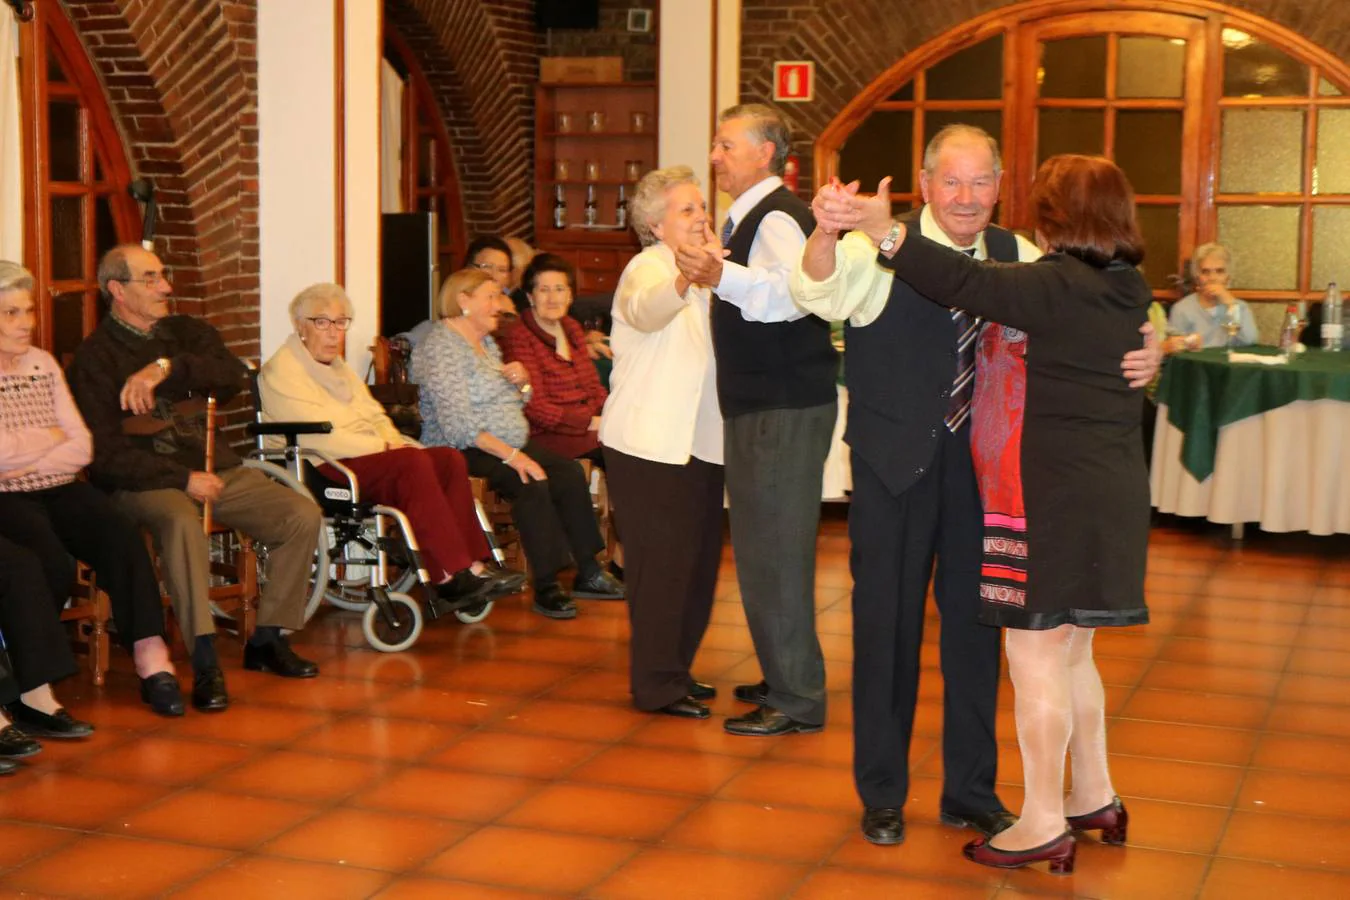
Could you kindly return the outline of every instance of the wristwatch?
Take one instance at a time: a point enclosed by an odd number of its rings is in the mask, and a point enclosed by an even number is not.
[[[901,231],[901,226],[899,222],[893,222],[892,226],[887,234],[878,245],[878,249],[883,253],[890,254],[894,252],[897,246]]]
[[[159,368],[163,377],[165,378],[169,377],[171,370],[171,359],[164,357],[160,357],[154,361]]]

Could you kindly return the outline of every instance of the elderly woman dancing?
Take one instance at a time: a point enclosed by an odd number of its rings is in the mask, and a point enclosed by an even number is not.
[[[259,385],[265,421],[331,421],[332,433],[299,436],[300,444],[340,460],[357,474],[363,496],[402,509],[415,531],[441,599],[460,605],[520,590],[525,580],[523,573],[483,565],[490,551],[478,521],[464,457],[449,447],[426,447],[400,433],[343,356],[345,335],[353,319],[353,307],[344,289],[335,284],[319,283],[302,290],[289,305],[295,331],[260,370]]]
[[[623,584],[602,570],[595,557],[604,547],[580,464],[528,440],[529,426],[522,410],[528,390],[528,372],[519,362],[503,365],[498,347],[490,336],[509,304],[499,283],[481,269],[463,269],[448,276],[436,303],[441,319],[413,352],[413,373],[420,386],[425,438],[429,444],[462,449],[471,474],[486,478],[491,488],[509,502],[534,579],[534,612],[553,618],[574,618],[577,609],[558,581],[559,572],[575,561],[577,571],[572,593],[581,598],[617,599],[623,596]]]
[[[144,700],[160,715],[183,715],[182,696],[164,639],[164,619],[158,582],[139,530],[101,491],[76,477],[92,457],[92,439],[54,357],[32,344],[35,321],[32,274],[16,263],[0,260],[0,536],[35,557],[46,579],[39,594],[27,587],[25,596],[16,588],[32,582],[18,570],[7,573],[12,588],[0,619],[23,695],[6,709],[22,729],[41,738],[74,738],[89,735],[93,727],[72,718],[55,699],[50,684],[76,671],[58,616],[76,577],[72,556],[89,564],[96,572],[99,587],[108,593],[119,640],[132,652]]]
[[[645,247],[625,268],[615,292],[612,339],[615,367],[600,429],[611,492],[625,545],[631,627],[630,676],[633,701],[637,708],[687,718],[707,718],[710,713],[703,701],[716,695],[712,686],[695,681],[689,671],[710,619],[722,543],[723,429],[718,405],[707,286],[691,284],[675,267],[675,249],[690,244],[721,250],[708,228],[706,206],[691,168],[679,166],[651,171],[638,184],[630,204],[634,228]]]

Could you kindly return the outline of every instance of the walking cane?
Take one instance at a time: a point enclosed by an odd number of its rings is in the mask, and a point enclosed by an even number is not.
[[[205,418],[205,452],[204,469],[207,474],[213,474],[215,449],[215,434],[216,396],[212,393],[208,395]],[[203,503],[203,527],[205,535],[209,537],[212,532],[212,502],[208,497]]]

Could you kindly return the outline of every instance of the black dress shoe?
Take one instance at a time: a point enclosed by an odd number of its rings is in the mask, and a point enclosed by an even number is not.
[[[555,619],[571,619],[577,617],[577,608],[571,598],[557,583],[553,582],[549,584],[535,587],[532,610],[541,615]]]
[[[688,696],[696,700],[702,701],[715,698],[717,694],[716,688],[712,685],[696,681],[691,681],[688,692]]]
[[[768,686],[766,680],[755,684],[737,685],[733,691],[733,695],[737,701],[763,706],[768,704]]]
[[[952,809],[940,809],[940,821],[944,824],[955,827],[973,829],[990,838],[1017,823],[1017,817],[1006,809],[1001,808],[996,810],[975,812]]]
[[[41,744],[27,735],[16,726],[10,725],[0,730],[0,757],[8,759],[21,759],[33,756],[41,752],[42,748]]]
[[[161,672],[140,680],[140,691],[143,702],[147,703],[156,714],[168,717],[176,717],[184,715],[184,705],[180,686],[174,674],[167,672]]]
[[[18,764],[8,760],[0,760],[0,776],[11,775],[15,773],[20,767]]]
[[[229,699],[222,671],[217,667],[209,667],[195,674],[192,692],[192,704],[195,709],[205,712],[224,711],[229,705]]]
[[[603,570],[597,570],[594,574],[584,579],[579,578],[574,581],[572,591],[573,597],[588,599],[619,600],[625,597],[625,588],[622,582]]]
[[[295,653],[285,638],[280,638],[260,645],[246,643],[244,654],[244,668],[252,670],[269,672],[283,677],[304,679],[317,676],[320,670],[315,663],[302,658]]]
[[[524,587],[529,577],[524,572],[503,567],[488,567],[480,577],[485,578],[488,583],[488,596],[494,598],[519,593]]]
[[[905,837],[905,826],[902,808],[866,807],[861,820],[861,830],[866,840],[876,845],[896,845],[902,843]]]
[[[656,710],[656,712],[671,716],[696,719],[704,719],[709,718],[711,714],[709,708],[691,696],[687,696]]]
[[[472,573],[468,568],[454,574],[450,580],[435,586],[437,598],[445,603],[447,609],[455,609],[478,603],[488,599],[491,586],[490,578]]]
[[[21,700],[5,706],[13,722],[21,727],[24,733],[32,737],[58,739],[80,739],[90,736],[95,730],[93,725],[76,719],[63,708],[58,709],[56,713],[49,715],[26,705]]]
[[[795,720],[778,710],[766,705],[740,717],[729,718],[724,721],[724,730],[732,734],[750,736],[771,736],[794,733],[812,733],[822,731],[823,725],[807,723]]]

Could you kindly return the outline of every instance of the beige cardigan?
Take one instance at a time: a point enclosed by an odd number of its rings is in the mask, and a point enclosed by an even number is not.
[[[422,446],[398,432],[380,404],[374,399],[366,385],[340,357],[332,364],[351,384],[353,400],[345,405],[312,378],[290,347],[284,343],[261,369],[258,381],[263,407],[263,422],[289,421],[296,422],[329,421],[334,427],[330,434],[300,435],[299,442],[302,447],[318,450],[338,459],[357,457],[383,452],[389,447]]]

